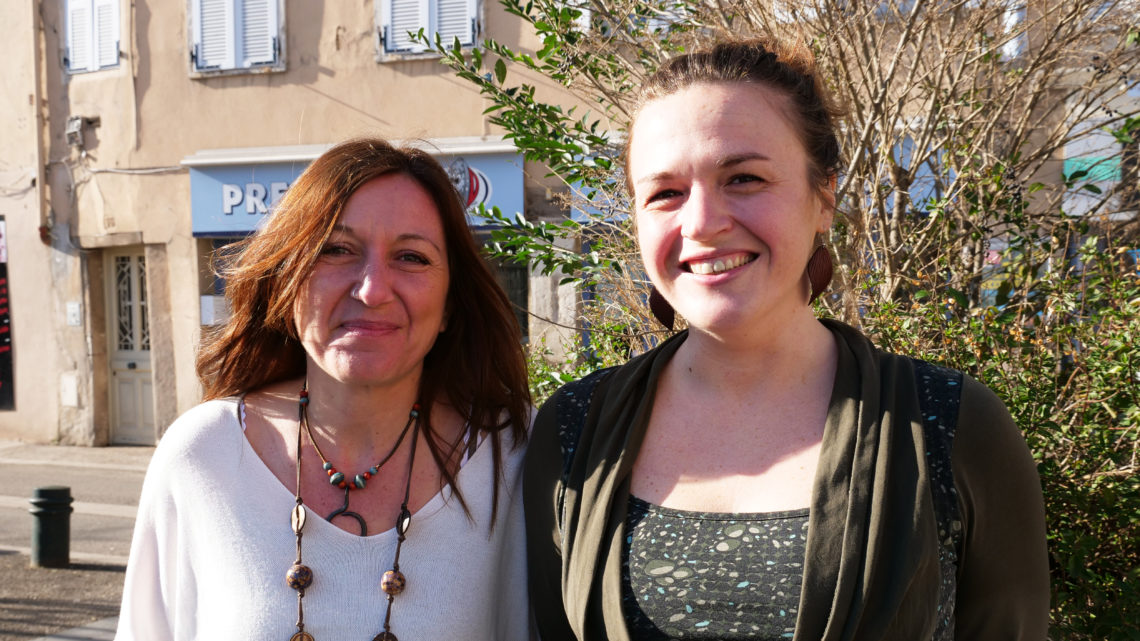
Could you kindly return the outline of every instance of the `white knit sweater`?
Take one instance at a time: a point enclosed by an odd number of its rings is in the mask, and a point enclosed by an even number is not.
[[[238,417],[236,400],[219,400],[201,404],[178,419],[163,437],[151,461],[143,487],[126,577],[117,641],[289,639],[295,631],[298,599],[284,578],[295,557],[295,538],[289,524],[295,496],[266,467],[245,439]],[[433,641],[451,638],[498,640],[529,639],[529,628],[521,490],[522,448],[504,452],[504,473],[495,528],[487,530],[493,492],[491,447],[479,447],[456,478],[475,520],[468,519],[458,501],[445,499],[451,493],[445,489],[416,513],[400,554],[408,588],[393,603],[392,631],[402,641]],[[396,541],[394,529],[362,538],[331,525],[310,511],[304,535],[304,561],[316,576],[304,599],[305,629],[318,641],[368,641],[381,631],[387,599],[378,586],[381,575],[391,567]]]

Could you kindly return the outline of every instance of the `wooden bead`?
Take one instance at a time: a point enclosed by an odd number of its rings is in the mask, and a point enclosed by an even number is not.
[[[312,636],[305,632],[297,632],[291,637],[290,641],[314,641]]]
[[[398,641],[397,636],[390,632],[386,631],[375,636],[372,641]]]
[[[302,564],[294,564],[287,573],[286,578],[287,585],[296,590],[303,590],[309,587],[313,581],[313,574],[310,568]]]
[[[389,570],[382,575],[381,588],[386,594],[393,595],[397,595],[404,591],[406,584],[406,580],[403,574],[396,570]]]

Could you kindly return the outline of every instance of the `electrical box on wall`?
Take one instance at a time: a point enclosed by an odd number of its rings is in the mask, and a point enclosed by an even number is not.
[[[82,312],[80,303],[75,301],[70,301],[66,303],[66,326],[75,327],[81,326],[82,322]]]
[[[79,395],[78,390],[79,384],[77,372],[65,372],[60,374],[60,382],[59,386],[60,402],[61,406],[66,407],[79,407]]]
[[[214,295],[203,295],[200,300],[201,318],[201,324],[209,326],[224,324],[228,318],[229,312],[224,296]]]

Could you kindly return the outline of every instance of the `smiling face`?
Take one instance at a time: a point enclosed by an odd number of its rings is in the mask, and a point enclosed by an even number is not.
[[[809,160],[795,128],[782,111],[783,96],[763,86],[746,83],[696,84],[645,104],[630,131],[629,166],[640,248],[648,275],[661,293],[694,329],[716,334],[787,320],[798,312],[809,311],[804,272],[815,234],[827,230],[832,218],[832,201],[809,183]]]
[[[438,210],[427,192],[414,179],[403,173],[390,173],[363,184],[348,200],[333,231],[294,305],[294,323],[307,356],[309,377],[317,376],[317,370],[342,383],[376,386],[418,382],[424,358],[445,326],[449,276],[445,237]]]

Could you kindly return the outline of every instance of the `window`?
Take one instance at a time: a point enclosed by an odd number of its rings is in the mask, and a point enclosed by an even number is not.
[[[118,0],[65,0],[66,42],[67,43],[64,60],[67,70],[72,73],[84,73],[119,66],[119,54],[120,26]]]
[[[1006,9],[1003,16],[1003,25],[1005,41],[1001,48],[1003,57],[1008,60],[1015,59],[1025,52],[1027,40],[1026,25],[1026,14],[1027,10],[1025,4],[1018,4]]]
[[[283,8],[278,0],[190,0],[191,61],[193,72],[243,71],[257,69],[284,70],[283,43]]]
[[[1127,19],[1130,16],[1134,16],[1137,10],[1140,10],[1140,3],[1135,0],[1102,0],[1087,11],[1086,18],[1089,22],[1095,22],[1099,20],[1120,16]]]
[[[528,301],[530,268],[527,264],[521,264],[508,259],[502,259],[489,256],[484,253],[482,257],[485,265],[489,268],[496,280],[507,296],[520,328],[523,342],[527,342],[529,334],[529,305]],[[492,235],[492,228],[488,227],[472,228],[476,242],[481,248],[489,245],[494,242]]]
[[[691,18],[693,9],[684,2],[676,0],[643,0],[632,5],[632,9],[621,23],[628,32],[640,35],[663,35],[673,30],[674,26],[682,25]],[[574,21],[578,31],[587,32],[595,29],[603,35],[610,35],[614,26],[611,17],[602,18],[595,13],[589,0],[563,0],[562,5],[580,12]]]
[[[908,186],[909,203],[908,212],[925,215],[933,202],[943,199],[947,186],[955,180],[955,172],[943,163],[944,152],[939,149],[917,149],[914,137],[909,134],[903,134],[899,141],[893,145],[891,152],[895,165],[905,172],[913,172],[913,180]],[[886,204],[889,209],[893,209],[895,197],[893,193],[887,199]]]
[[[377,5],[379,13],[378,20],[380,26],[380,55],[424,53],[430,49],[422,43],[413,40],[411,35],[423,30],[429,41],[434,42],[436,33],[444,45],[450,47],[457,37],[462,46],[473,46],[478,35],[478,0],[378,0]]]

